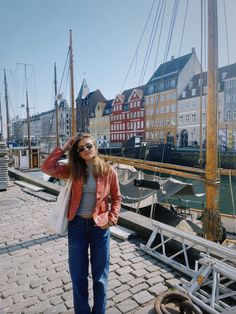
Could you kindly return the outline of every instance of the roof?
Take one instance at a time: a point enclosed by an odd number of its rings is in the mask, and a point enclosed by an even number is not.
[[[158,82],[160,80],[170,79],[172,77],[176,77],[181,71],[195,52],[193,50],[192,52],[183,56],[179,57],[175,59],[174,58],[167,62],[161,64],[153,75],[147,83],[147,85],[150,84]]]
[[[193,76],[184,90],[185,94],[185,97],[182,97],[182,93],[181,96],[177,99],[179,100],[192,98],[200,96],[200,90],[199,81],[202,74],[202,87],[207,86],[207,76],[208,72],[202,72],[204,73],[199,73]],[[221,67],[218,69],[218,73],[219,81],[220,85],[219,92],[223,91],[224,87],[224,81],[233,77],[236,77],[236,63]],[[195,95],[192,95],[192,90],[195,89]],[[203,94],[206,94],[206,92],[203,91]]]
[[[112,104],[114,100],[115,99],[111,99],[107,101],[104,109],[103,115],[109,115],[111,113],[112,109]],[[109,111],[108,112],[108,113],[105,112]]]
[[[143,92],[146,86],[145,85],[141,85],[143,86],[140,86],[128,89],[123,91],[122,94],[123,95],[125,96],[124,101],[124,103],[128,102],[128,100],[131,95],[135,89],[143,90]]]
[[[85,79],[83,79],[83,81],[81,85],[79,93],[77,98],[79,98],[83,99],[88,95],[90,91],[87,83]]]

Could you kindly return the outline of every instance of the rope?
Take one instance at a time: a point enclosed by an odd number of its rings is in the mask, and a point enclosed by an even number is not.
[[[185,313],[198,314],[202,314],[202,312],[197,306],[193,304],[189,296],[186,294],[182,292],[176,291],[171,291],[169,290],[162,293],[156,298],[154,306],[155,310],[155,313],[160,314],[170,314],[174,312],[177,313]],[[175,305],[173,309],[173,304]],[[170,305],[171,303],[171,307],[170,309]]]
[[[215,240],[216,239],[218,241],[222,239],[223,233],[222,225],[221,220],[220,214],[218,210],[210,209],[205,208],[203,211],[202,218],[203,223],[202,230],[204,236],[208,235],[206,234],[211,234]]]

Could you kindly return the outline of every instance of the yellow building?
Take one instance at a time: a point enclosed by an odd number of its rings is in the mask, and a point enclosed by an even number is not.
[[[90,118],[89,125],[90,133],[96,140],[98,148],[99,147],[109,147],[110,145],[110,112],[111,104],[113,100],[105,102],[98,102],[96,106],[94,111],[91,113]]]

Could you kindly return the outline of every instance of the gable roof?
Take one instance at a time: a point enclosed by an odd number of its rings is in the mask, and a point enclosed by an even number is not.
[[[192,52],[183,56],[179,57],[175,59],[174,58],[167,62],[161,64],[153,75],[147,83],[147,85],[155,83],[161,80],[162,81],[168,79],[168,80],[175,77],[175,79],[190,59],[195,52],[194,53],[194,49]]]
[[[196,97],[200,96],[200,90],[199,81],[201,77],[201,76],[200,72],[192,77],[190,81],[184,90],[185,94],[185,97],[181,94],[178,100],[187,99]],[[224,80],[226,80],[236,76],[236,63],[221,67],[218,70],[218,81],[220,85],[219,86],[219,92],[223,91],[224,87]],[[208,77],[207,76],[208,72],[203,72],[202,75],[202,87],[207,86]],[[193,96],[191,90],[195,88],[195,93]]]
[[[138,90],[143,90],[143,92],[146,86],[145,85],[141,85],[143,86],[140,86],[129,89],[123,91],[122,94],[123,95],[125,96],[124,99],[123,103],[127,103],[131,95],[135,89]]]

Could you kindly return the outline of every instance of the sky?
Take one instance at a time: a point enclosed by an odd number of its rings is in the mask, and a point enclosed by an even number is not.
[[[27,85],[29,96],[30,115],[52,109],[54,104],[54,65],[56,61],[57,67],[58,90],[61,84],[60,91],[70,103],[70,98],[68,80],[63,75],[69,44],[69,30],[72,29],[73,43],[75,87],[75,99],[77,96],[82,82],[85,77],[91,92],[99,88],[106,99],[111,99],[122,90],[135,87],[146,83],[157,68],[164,60],[170,60],[171,56],[177,57],[191,52],[192,47],[196,47],[197,58],[201,59],[201,21],[200,8],[201,0],[165,0],[162,8],[165,12],[162,30],[161,27],[162,15],[156,15],[159,22],[146,68],[143,72],[147,50],[157,9],[161,4],[163,0],[0,0],[0,94],[4,121],[5,115],[3,69],[6,68],[10,109],[10,120],[17,116],[26,117],[26,110],[20,105],[25,104],[25,65],[26,63]],[[236,0],[218,0],[219,42],[219,67],[236,61]],[[176,3],[179,3],[175,24],[169,45],[167,43],[173,9]],[[204,46],[202,50],[203,60],[203,66],[207,63],[206,50]],[[185,20],[186,5],[189,4]],[[143,37],[144,27],[147,22]],[[129,67],[129,75],[126,79]],[[226,13],[226,24],[224,11]]]

